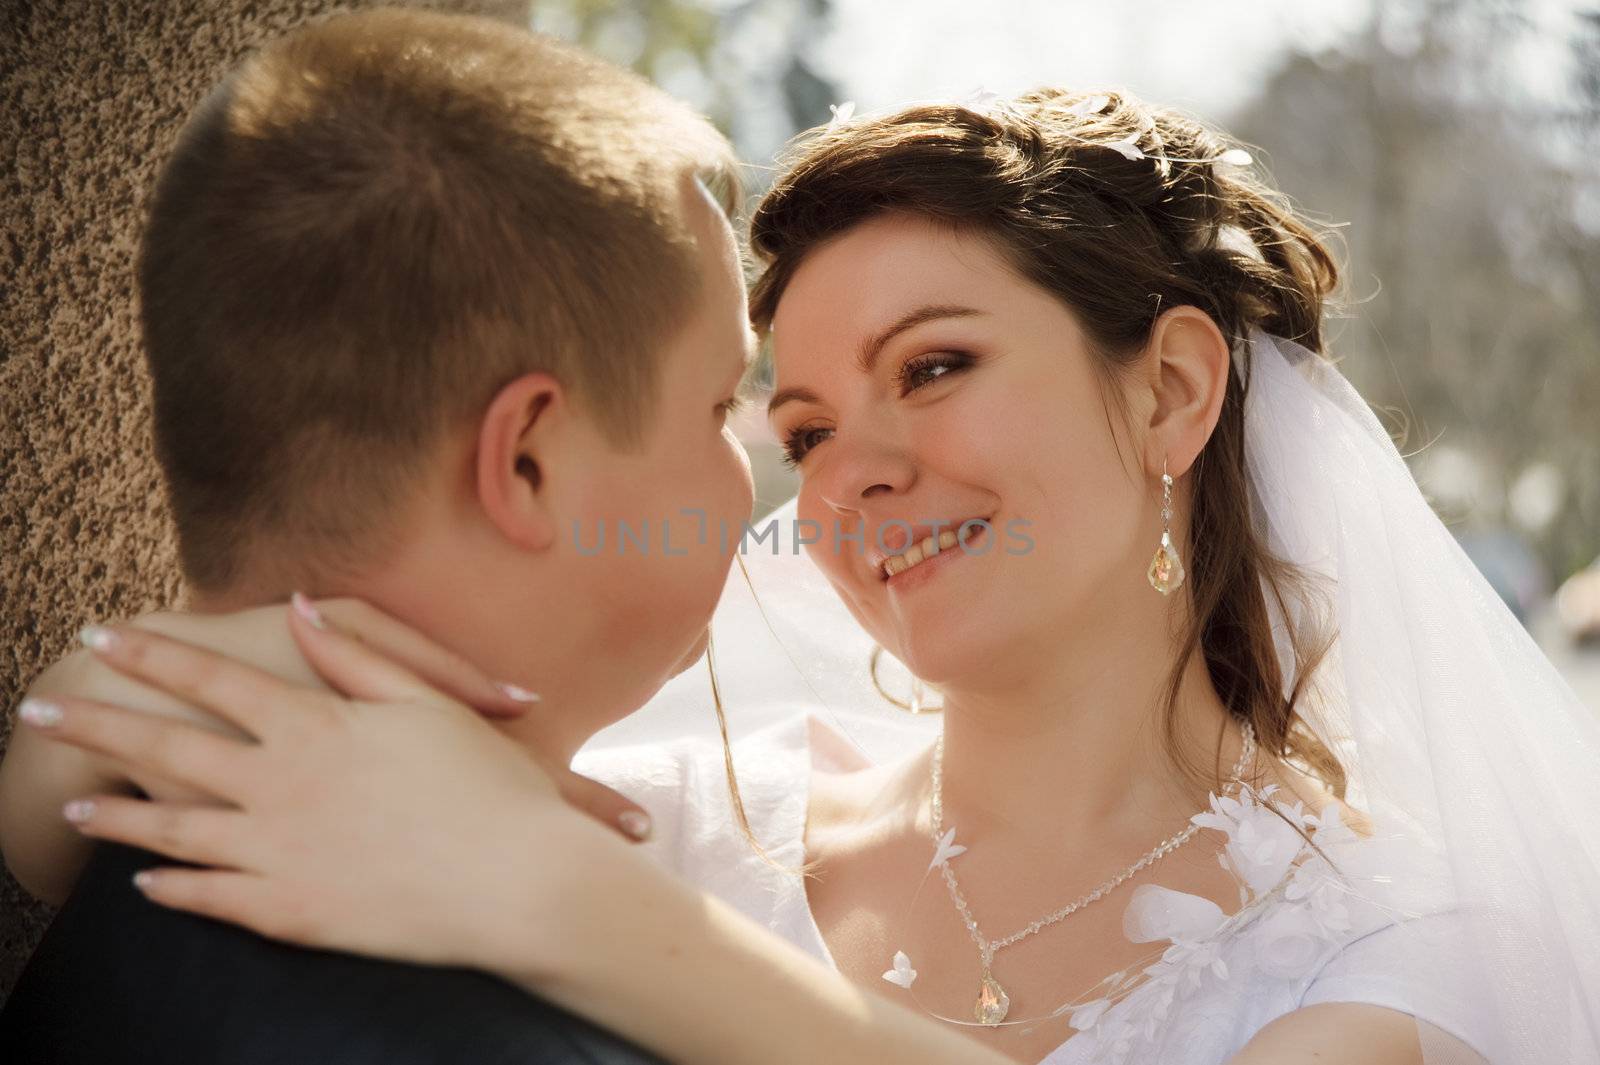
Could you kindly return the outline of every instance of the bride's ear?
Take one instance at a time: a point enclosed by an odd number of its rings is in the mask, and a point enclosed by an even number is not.
[[[1150,371],[1148,380],[1154,402],[1150,409],[1147,437],[1149,445],[1143,458],[1149,475],[1159,477],[1164,459],[1172,476],[1178,477],[1188,470],[1208,440],[1218,420],[1230,373],[1230,346],[1212,318],[1194,306],[1178,306],[1163,313],[1152,328],[1148,351]]]
[[[486,516],[508,540],[528,550],[543,550],[554,544],[560,518],[554,511],[550,480],[553,457],[571,452],[555,445],[558,437],[572,429],[574,413],[562,386],[548,373],[530,373],[508,383],[493,397],[481,420],[474,459],[477,496]]]

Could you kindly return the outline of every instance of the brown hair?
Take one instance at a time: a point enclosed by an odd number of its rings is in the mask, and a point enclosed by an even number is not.
[[[738,194],[730,146],[704,119],[639,78],[565,45],[486,18],[379,9],[321,21],[275,41],[231,74],[193,114],[159,180],[139,258],[142,327],[153,384],[155,447],[165,474],[186,579],[202,589],[221,589],[251,571],[275,581],[274,558],[296,559],[293,579],[305,586],[373,564],[398,537],[399,504],[410,497],[423,461],[446,432],[462,429],[506,382],[536,369],[552,373],[620,446],[636,446],[648,426],[657,375],[653,354],[687,315],[700,285],[694,242],[681,209],[682,180],[697,171],[729,207]]]
[[[1323,306],[1338,284],[1338,265],[1319,234],[1247,166],[1220,158],[1237,144],[1195,119],[1145,105],[1123,93],[1092,94],[1045,89],[981,110],[934,104],[834,126],[799,144],[752,217],[752,247],[766,267],[752,288],[752,321],[768,329],[785,288],[806,255],[819,244],[882,212],[902,210],[991,238],[1023,277],[1056,296],[1081,320],[1106,385],[1139,356],[1161,311],[1188,304],[1207,312],[1232,343],[1241,376],[1230,375],[1219,421],[1194,467],[1187,589],[1194,608],[1166,689],[1163,735],[1176,764],[1196,778],[1207,771],[1184,760],[1177,739],[1177,698],[1184,665],[1199,647],[1221,699],[1235,717],[1252,722],[1262,751],[1310,769],[1343,799],[1346,774],[1334,754],[1307,729],[1300,713],[1309,678],[1333,642],[1324,596],[1308,574],[1270,554],[1252,523],[1244,456],[1244,401],[1249,385],[1249,331],[1253,326],[1321,351]],[[1295,681],[1286,691],[1263,587],[1287,620]],[[1284,606],[1294,598],[1319,607],[1299,616]],[[1123,391],[1106,389],[1126,417]]]

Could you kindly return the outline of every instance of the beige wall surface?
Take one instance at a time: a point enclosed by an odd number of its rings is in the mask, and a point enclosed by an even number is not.
[[[302,22],[370,3],[258,0],[0,0],[0,497],[0,747],[8,740],[14,707],[28,679],[72,646],[76,629],[94,619],[124,617],[174,602],[181,592],[169,523],[149,444],[149,392],[138,349],[132,265],[141,219],[155,174],[188,112],[227,69],[261,43]],[[9,876],[0,873],[0,1002],[50,918],[50,910],[32,901]],[[411,5],[486,13],[527,24],[529,0],[462,0]]]

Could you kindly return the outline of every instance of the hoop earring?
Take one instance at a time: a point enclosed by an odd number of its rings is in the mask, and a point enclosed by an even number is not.
[[[1181,586],[1185,577],[1185,571],[1178,553],[1172,542],[1170,532],[1171,504],[1173,480],[1167,471],[1167,463],[1164,457],[1162,478],[1163,492],[1162,521],[1163,529],[1160,542],[1147,572],[1147,578],[1154,589],[1164,596]]]
[[[874,687],[883,698],[913,715],[943,711],[943,704],[928,705],[924,701],[926,688],[920,680],[913,675],[912,680],[912,690],[909,703],[900,699],[885,689],[878,675],[878,663],[884,651],[882,645],[875,645],[869,660],[869,676]]]

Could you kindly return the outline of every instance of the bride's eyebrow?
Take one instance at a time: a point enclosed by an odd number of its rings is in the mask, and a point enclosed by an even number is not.
[[[931,321],[954,318],[987,317],[989,312],[970,307],[955,305],[925,305],[904,314],[887,327],[864,342],[857,358],[857,366],[864,373],[871,374],[882,351],[895,337],[913,328]],[[821,402],[819,396],[810,389],[798,387],[778,390],[768,403],[767,415],[770,420],[778,408],[791,401]]]
[[[931,321],[952,318],[985,317],[988,313],[974,308],[956,305],[925,305],[903,315],[889,326],[863,343],[857,359],[857,366],[863,373],[871,374],[878,358],[883,350],[895,337],[908,330]]]
[[[778,408],[791,401],[802,401],[814,403],[820,403],[820,399],[816,393],[806,388],[789,388],[780,390],[771,397],[767,409],[767,417],[770,419]]]

